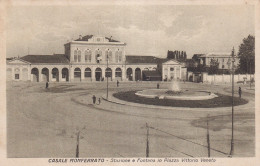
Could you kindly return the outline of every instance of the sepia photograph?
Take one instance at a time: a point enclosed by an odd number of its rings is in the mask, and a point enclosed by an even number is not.
[[[6,158],[50,158],[46,163],[60,163],[78,158],[92,159],[93,162],[100,160],[111,162],[126,162],[132,158],[137,158],[136,162],[157,162],[157,158],[161,158],[163,162],[215,162],[216,158],[256,158],[256,135],[255,104],[256,74],[255,63],[256,9],[254,4],[199,5],[153,4],[138,4],[108,3],[97,5],[84,3],[84,5],[12,5],[6,11],[5,30],[6,54],[5,58],[6,106]]]

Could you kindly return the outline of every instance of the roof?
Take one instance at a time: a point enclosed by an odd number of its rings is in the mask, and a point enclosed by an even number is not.
[[[31,63],[64,63],[69,64],[69,60],[64,56],[66,55],[60,54],[56,54],[52,55],[27,55],[23,57],[19,58],[21,59]]]
[[[161,74],[157,71],[148,71],[144,70],[142,71],[143,75],[145,75],[147,77],[161,77]]]
[[[231,55],[231,53],[210,53],[206,54],[199,57],[230,57]]]
[[[81,39],[79,38],[74,41],[87,41],[93,37],[95,35],[85,35],[87,36],[83,36]],[[119,42],[119,41],[106,37],[105,38],[110,42]]]
[[[156,58],[158,57],[150,56],[140,56],[126,55],[126,63],[130,64],[135,63],[135,64],[138,63],[153,63],[155,64],[162,63],[168,60],[169,59]]]

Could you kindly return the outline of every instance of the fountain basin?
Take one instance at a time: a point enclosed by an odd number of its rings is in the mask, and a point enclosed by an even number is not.
[[[134,94],[141,97],[150,98],[166,99],[181,100],[203,100],[214,99],[212,98],[219,97],[215,94],[207,91],[197,91],[189,90],[173,91],[173,93],[169,93],[169,89],[148,89],[146,90],[138,91]]]

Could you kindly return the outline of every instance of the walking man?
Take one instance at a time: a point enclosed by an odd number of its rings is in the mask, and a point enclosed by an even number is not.
[[[241,87],[239,87],[239,91],[238,91],[240,99],[241,99],[242,92]]]
[[[92,98],[93,100],[93,104],[97,103],[96,102],[96,96],[94,94]]]
[[[100,106],[101,103],[101,99],[99,97],[98,102]]]
[[[46,89],[47,89],[49,85],[48,80],[46,83]]]
[[[117,87],[119,87],[119,81],[117,79]]]
[[[157,89],[159,89],[159,83],[157,83]]]

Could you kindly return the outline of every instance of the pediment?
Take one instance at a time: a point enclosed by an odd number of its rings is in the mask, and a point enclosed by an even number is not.
[[[177,61],[174,60],[170,60],[165,62],[162,64],[167,65],[180,65],[182,64]]]
[[[21,59],[15,58],[17,59],[14,59],[6,62],[9,64],[24,64],[25,65],[30,64],[30,63]]]

